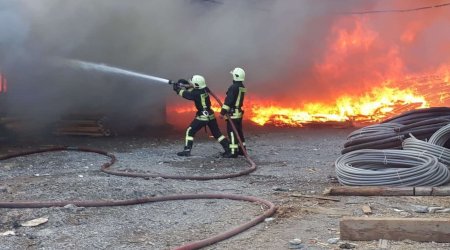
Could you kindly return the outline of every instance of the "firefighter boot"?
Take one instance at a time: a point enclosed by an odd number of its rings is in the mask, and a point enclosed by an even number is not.
[[[184,147],[184,150],[180,152],[177,153],[178,156],[183,156],[187,157],[191,156],[191,148],[187,147]]]
[[[220,143],[225,151],[226,152],[222,153],[222,157],[227,158],[237,158],[237,153],[233,154],[230,149],[228,140],[224,140],[220,142]]]

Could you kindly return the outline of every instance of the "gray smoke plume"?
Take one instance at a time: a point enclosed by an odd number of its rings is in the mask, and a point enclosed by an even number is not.
[[[372,69],[373,64],[362,70],[356,69],[374,54],[356,54],[348,60],[356,65],[339,78],[323,77],[313,70],[323,59],[328,50],[331,30],[336,21],[346,17],[345,12],[383,8],[415,7],[444,1],[413,0],[409,1],[391,0],[378,1],[340,0],[241,0],[94,0],[0,0],[0,69],[8,78],[10,85],[6,106],[9,115],[25,115],[46,123],[57,120],[63,113],[93,111],[108,114],[124,127],[131,129],[140,124],[160,124],[165,122],[164,111],[166,102],[180,102],[168,87],[130,78],[87,71],[70,69],[50,63],[52,58],[66,58],[106,64],[168,79],[187,78],[194,74],[201,74],[205,76],[210,87],[221,95],[231,82],[229,71],[238,65],[247,71],[247,85],[251,94],[266,99],[286,99],[303,102],[332,96],[334,91],[358,88],[365,77],[382,77],[384,68]],[[417,14],[389,15],[370,17],[370,24],[389,40],[396,39],[406,23],[410,22],[414,15],[426,18],[424,32],[419,34],[418,47],[410,45],[399,50],[405,60],[405,67],[412,70],[423,65],[414,55],[426,55],[426,63],[436,65],[443,62],[442,56],[429,51],[415,51],[430,45],[424,36],[434,32],[429,27],[438,32],[442,27],[448,28],[448,17],[434,18],[430,12]],[[448,51],[449,34],[445,35],[433,42]],[[387,53],[380,47],[372,53]]]

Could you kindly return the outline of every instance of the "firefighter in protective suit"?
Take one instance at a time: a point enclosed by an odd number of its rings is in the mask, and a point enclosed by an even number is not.
[[[232,156],[229,146],[229,141],[221,132],[211,106],[210,98],[208,93],[209,89],[207,88],[205,78],[199,75],[194,75],[190,81],[181,78],[177,83],[173,83],[173,90],[179,95],[188,100],[194,101],[197,110],[195,119],[194,119],[186,130],[184,150],[176,154],[179,156],[190,156],[193,144],[195,134],[203,127],[208,126],[213,136],[221,144],[225,151],[222,155],[223,157],[228,158]],[[182,86],[190,86],[188,87],[180,87]]]
[[[246,91],[247,91],[243,83],[245,79],[245,71],[241,68],[238,67],[231,71],[233,80],[233,84],[229,87],[226,93],[226,97],[220,113],[222,118],[227,113],[234,124],[241,139],[245,149],[245,140],[242,127],[242,121],[244,112],[242,108]],[[239,147],[237,138],[235,134],[229,121],[227,123],[227,131],[230,141],[230,150],[233,158],[239,155],[244,155],[243,151]]]

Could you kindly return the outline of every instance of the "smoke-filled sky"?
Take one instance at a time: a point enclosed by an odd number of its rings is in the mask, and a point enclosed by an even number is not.
[[[407,9],[445,3],[437,0],[263,0],[108,0],[0,0],[0,69],[9,79],[10,84],[18,86],[13,100],[9,99],[11,112],[45,113],[51,116],[94,102],[104,108],[130,114],[132,119],[154,102],[159,103],[170,95],[169,101],[175,100],[168,88],[121,77],[42,66],[51,58],[67,58],[102,63],[170,79],[186,78],[194,74],[205,75],[209,87],[221,94],[231,82],[229,71],[238,65],[247,71],[247,85],[250,94],[267,99],[316,100],[333,96],[336,91],[358,89],[375,80],[381,80],[394,72],[410,73],[427,71],[449,62],[450,45],[450,7],[445,7],[414,12],[359,15],[343,14],[351,12],[392,9]],[[333,47],[343,28],[349,35],[356,30],[359,22],[364,25],[362,33],[370,40],[370,52],[363,46],[343,54]]]

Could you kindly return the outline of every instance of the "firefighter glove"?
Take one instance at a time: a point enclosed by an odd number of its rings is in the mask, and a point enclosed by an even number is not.
[[[173,85],[173,90],[178,93],[181,88],[179,84],[177,83],[173,83],[172,87]]]
[[[186,86],[190,85],[189,81],[188,81],[185,79],[179,79],[177,83],[178,83],[179,86]]]

